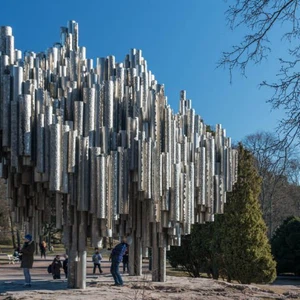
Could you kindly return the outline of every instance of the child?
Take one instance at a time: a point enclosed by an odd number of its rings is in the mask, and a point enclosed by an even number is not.
[[[19,248],[15,248],[13,255],[15,259],[15,260],[19,260]]]
[[[128,274],[129,272],[129,257],[128,248],[123,256],[123,272],[124,274],[127,268],[127,270]]]
[[[47,245],[45,241],[44,240],[41,244],[40,242],[40,250],[41,258],[45,257],[43,258],[46,259],[46,255]]]
[[[60,269],[62,268],[62,264],[60,260],[60,256],[58,255],[57,254],[52,263],[52,271],[53,279],[61,279],[60,274]]]
[[[102,258],[101,254],[100,254],[98,249],[96,249],[94,255],[93,253],[92,260],[94,264],[93,273],[94,275],[97,267],[98,267],[100,274],[102,274],[103,273],[101,267],[101,262]]]
[[[66,278],[68,278],[68,255],[66,254],[64,255],[65,259],[63,262],[63,268],[65,275]]]

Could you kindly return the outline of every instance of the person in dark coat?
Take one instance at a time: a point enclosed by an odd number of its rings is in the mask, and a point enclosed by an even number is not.
[[[60,269],[63,267],[61,262],[60,260],[60,256],[58,255],[57,254],[52,263],[52,271],[53,279],[61,279],[60,274]]]
[[[23,271],[25,279],[25,287],[31,287],[31,280],[30,269],[32,268],[34,259],[35,245],[34,240],[33,242],[32,237],[30,234],[26,234],[24,238],[25,242],[21,250],[20,249],[20,254],[22,258],[21,261],[21,268],[23,268]]]
[[[63,262],[63,268],[65,275],[66,278],[68,278],[68,255],[66,254],[64,255],[65,259]]]
[[[123,256],[123,273],[127,272],[126,271],[126,268],[128,273],[129,273],[129,258],[128,247],[124,255]]]
[[[128,246],[126,238],[123,238],[122,242],[115,247],[112,251],[111,256],[111,268],[110,270],[115,282],[115,285],[118,286],[123,286],[123,281],[119,271],[119,267],[120,263],[121,262],[126,251]]]

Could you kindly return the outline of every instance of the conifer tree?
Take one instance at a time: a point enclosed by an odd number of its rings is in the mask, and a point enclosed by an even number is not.
[[[260,178],[254,166],[252,155],[239,144],[238,180],[234,187],[232,192],[228,194],[227,203],[225,204],[224,213],[220,230],[222,256],[225,270],[228,281],[235,280],[243,284],[272,282],[276,276],[276,264],[272,257],[270,245],[266,234],[267,229],[263,219],[259,203],[259,198],[261,182]]]
[[[283,223],[276,231],[271,240],[272,251],[274,256],[277,263],[277,273],[293,273],[298,276],[300,275],[300,217],[288,217]]]

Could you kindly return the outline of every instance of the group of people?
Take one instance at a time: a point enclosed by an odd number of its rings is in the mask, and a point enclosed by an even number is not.
[[[111,262],[111,266],[110,271],[114,279],[116,286],[123,286],[123,280],[121,275],[119,271],[119,266],[122,261],[123,263],[123,272],[125,272],[126,268],[129,273],[128,261],[128,257],[129,245],[126,238],[124,238],[121,243],[120,243],[112,250],[110,258]],[[24,244],[22,248],[15,251],[20,259],[25,279],[25,287],[31,287],[31,280],[30,269],[32,268],[33,264],[35,248],[35,244],[30,234],[26,234],[24,238]],[[66,278],[68,278],[68,256],[64,255],[65,258],[63,262],[61,262],[60,255],[56,255],[52,263],[48,267],[48,272],[52,274],[54,279],[61,279],[61,269],[63,269]],[[93,274],[95,274],[97,269],[98,269],[101,275],[103,272],[101,268],[102,255],[100,253],[98,248],[96,248],[94,253],[92,259],[94,265],[93,270]],[[43,241],[40,245],[41,258],[46,258],[47,244]]]
[[[129,273],[129,246],[126,238],[124,238],[121,243],[116,246],[112,251],[110,257],[111,264],[111,268],[110,271],[114,279],[116,287],[117,286],[122,286],[123,282],[122,277],[119,271],[119,266],[122,261],[123,263],[123,273],[125,273],[127,268],[127,272]],[[102,274],[103,273],[101,267],[102,256],[101,255],[98,248],[96,248],[92,258],[93,264],[94,262],[93,274],[95,274],[97,267],[99,270],[100,274]]]
[[[50,273],[53,275],[53,279],[61,279],[61,269],[63,269],[65,276],[65,278],[68,278],[68,257],[65,253],[64,258],[65,258],[63,262],[61,262],[60,257],[60,255],[56,255],[52,263],[48,267],[48,273]]]

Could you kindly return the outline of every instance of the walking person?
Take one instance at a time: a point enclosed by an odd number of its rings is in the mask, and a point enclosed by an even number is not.
[[[65,278],[68,278],[68,255],[66,254],[65,253],[64,258],[65,258],[63,262],[63,269],[65,274]]]
[[[111,268],[110,270],[115,282],[115,285],[118,286],[123,286],[123,281],[119,271],[119,267],[120,263],[121,262],[126,251],[128,246],[126,238],[123,238],[122,242],[115,247],[112,251],[111,256]]]
[[[43,242],[40,244],[40,250],[41,258],[45,257],[43,258],[46,259],[46,257],[47,245],[45,241],[41,241]]]
[[[123,256],[123,275],[126,271],[127,268],[127,273],[129,273],[129,254],[128,249],[127,247],[125,254]]]
[[[21,268],[23,268],[24,278],[25,276],[25,282],[24,286],[27,287],[31,287],[31,280],[30,269],[32,268],[34,259],[35,245],[34,240],[33,242],[32,237],[30,234],[26,234],[24,238],[24,244],[20,251],[21,259]]]
[[[101,254],[100,254],[98,249],[95,249],[95,252],[92,257],[92,260],[94,264],[93,270],[93,274],[95,274],[96,270],[96,268],[98,268],[101,275],[103,272],[101,268],[101,264],[102,258]]]
[[[52,264],[52,271],[53,279],[61,279],[60,273],[60,269],[63,267],[61,262],[60,259],[60,255],[56,255],[56,256],[53,261]]]

